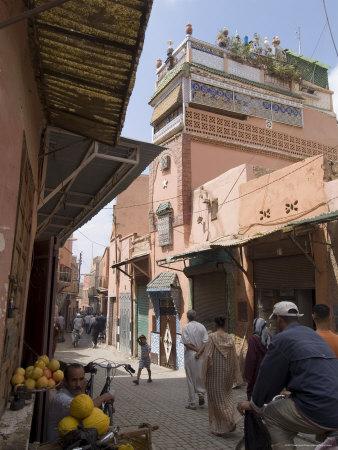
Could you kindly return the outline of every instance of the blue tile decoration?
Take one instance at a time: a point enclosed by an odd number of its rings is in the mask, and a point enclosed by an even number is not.
[[[260,97],[209,85],[196,81],[191,81],[191,90],[192,102],[205,105],[216,108],[267,119],[295,126],[302,126],[303,122],[302,109],[295,106],[270,101]]]
[[[151,332],[151,351],[159,355],[160,351],[160,335],[157,333],[155,333]]]

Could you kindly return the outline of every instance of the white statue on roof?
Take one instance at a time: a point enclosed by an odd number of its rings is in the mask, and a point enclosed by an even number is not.
[[[272,55],[272,49],[270,43],[267,36],[266,38],[265,36],[263,43],[263,51],[266,56],[268,56]]]
[[[280,45],[281,41],[278,35],[277,35],[273,37],[272,42],[273,49],[272,52],[276,59],[285,60],[286,58],[285,52],[284,51],[281,47]]]

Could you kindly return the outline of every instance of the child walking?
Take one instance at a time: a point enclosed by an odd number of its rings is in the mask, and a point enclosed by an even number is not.
[[[137,341],[141,348],[141,355],[139,363],[139,367],[136,380],[132,380],[135,385],[139,385],[140,376],[143,369],[146,368],[148,372],[148,383],[152,382],[151,376],[150,363],[150,353],[151,349],[149,345],[147,344],[147,340],[145,336],[141,335],[137,340]]]

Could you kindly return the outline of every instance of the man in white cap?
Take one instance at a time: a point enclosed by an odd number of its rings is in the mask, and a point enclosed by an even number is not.
[[[295,449],[294,439],[298,433],[321,434],[338,429],[338,361],[333,352],[322,338],[312,329],[299,324],[300,315],[297,305],[291,302],[280,302],[274,305],[273,313],[270,318],[275,318],[278,333],[272,340],[261,366],[254,388],[251,401],[242,402],[237,406],[242,415],[247,410],[252,410],[263,416],[271,437],[273,450],[279,450],[289,448]],[[285,388],[292,393],[290,397],[272,402],[270,401]]]

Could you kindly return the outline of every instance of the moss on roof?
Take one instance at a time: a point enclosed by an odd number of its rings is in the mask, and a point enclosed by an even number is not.
[[[37,80],[40,94],[49,124],[110,144],[114,144],[122,129],[126,110],[134,84],[136,71],[143,44],[144,36],[153,0],[121,0],[117,1],[107,0],[70,0],[62,5],[44,12],[30,21],[30,35]],[[35,7],[45,2],[41,0],[30,0],[30,7]]]

